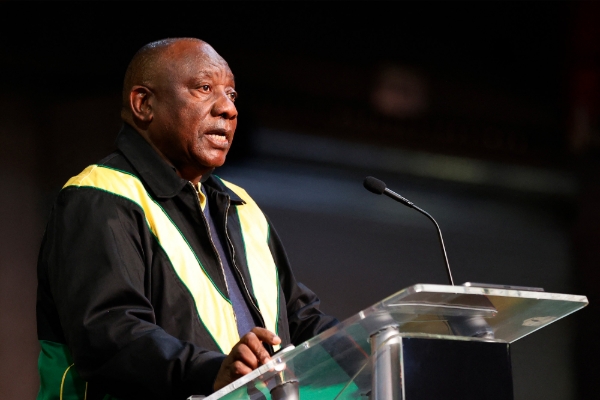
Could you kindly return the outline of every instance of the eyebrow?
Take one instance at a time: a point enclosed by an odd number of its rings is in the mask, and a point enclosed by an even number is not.
[[[209,71],[205,70],[201,70],[197,75],[195,75],[193,79],[201,79],[205,77],[210,78],[212,78],[213,75],[215,75],[214,72]],[[235,84],[235,78],[234,74],[230,71],[230,72],[226,74],[229,75],[231,78],[234,84]]]
[[[213,73],[211,72],[205,71],[207,70],[202,70],[195,76],[198,77],[212,77]]]

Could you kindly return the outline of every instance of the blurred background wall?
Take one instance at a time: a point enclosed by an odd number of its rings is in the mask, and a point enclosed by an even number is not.
[[[215,173],[246,188],[270,216],[283,239],[298,278],[321,295],[324,310],[343,319],[402,288],[415,283],[447,283],[433,225],[419,214],[362,189],[362,178],[375,175],[436,217],[443,231],[455,280],[534,286],[550,291],[588,295],[590,307],[518,342],[512,346],[516,399],[595,399],[599,391],[598,292],[600,173],[600,8],[597,2],[408,2],[348,4],[335,3],[277,4],[136,2],[128,4],[134,14],[113,3],[23,4],[0,3],[0,180],[2,184],[0,232],[0,399],[34,399],[37,392],[37,342],[35,328],[36,257],[45,222],[56,193],[67,179],[111,151],[118,130],[122,78],[129,59],[138,48],[151,41],[167,37],[193,36],[208,41],[227,59],[236,76],[240,122],[228,164]]]

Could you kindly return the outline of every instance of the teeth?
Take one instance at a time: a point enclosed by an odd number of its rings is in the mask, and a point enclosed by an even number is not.
[[[226,136],[221,135],[217,134],[208,134],[206,135],[212,139],[210,140],[213,140],[219,142],[227,143],[227,139]]]

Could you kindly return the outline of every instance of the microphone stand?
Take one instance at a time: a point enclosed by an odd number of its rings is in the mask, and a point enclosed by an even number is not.
[[[441,230],[438,224],[432,216],[427,212],[414,204],[407,199],[391,190],[386,187],[384,190],[383,194],[407,206],[416,210],[431,220],[435,226],[437,230],[438,235],[442,253],[445,261],[447,275],[450,283],[453,287],[455,285],[453,279],[447,255],[443,239]]]

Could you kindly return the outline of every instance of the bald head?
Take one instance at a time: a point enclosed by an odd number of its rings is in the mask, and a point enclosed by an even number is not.
[[[136,86],[143,86],[151,88],[161,85],[168,84],[174,70],[188,67],[190,63],[199,62],[222,65],[229,68],[226,62],[208,43],[196,38],[168,38],[147,44],[137,51],[126,70],[122,94],[122,117],[126,122],[131,122],[130,95],[132,88]]]

